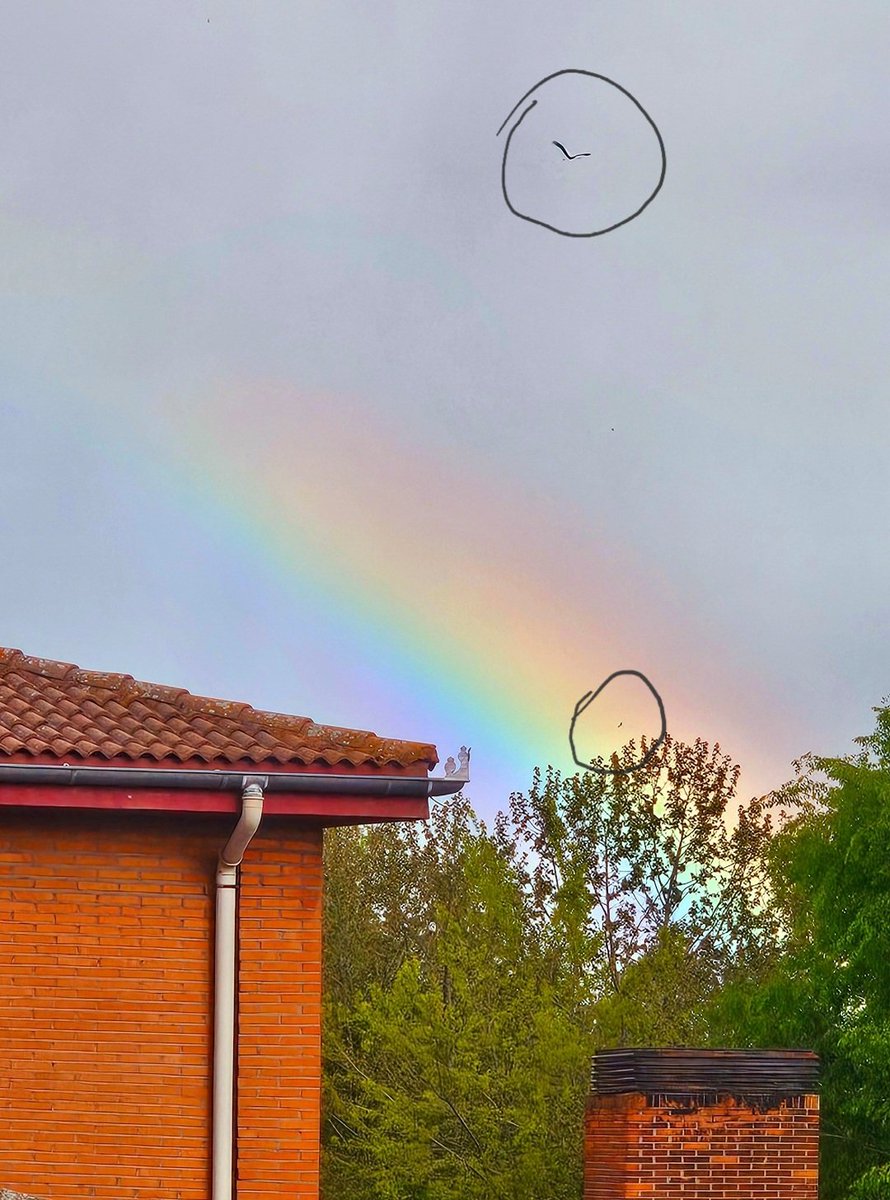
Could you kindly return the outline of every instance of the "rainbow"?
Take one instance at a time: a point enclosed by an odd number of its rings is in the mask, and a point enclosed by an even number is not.
[[[159,393],[156,384],[129,393],[119,409],[107,397],[107,383],[82,384],[76,407],[96,425],[78,436],[107,441],[111,429],[131,470],[153,475],[167,502],[249,560],[281,627],[294,629],[293,644],[308,640],[327,647],[324,673],[295,670],[294,709],[330,723],[369,727],[386,736],[435,741],[444,759],[463,742],[473,747],[471,798],[481,811],[503,806],[510,790],[526,788],[533,766],[551,764],[573,772],[567,731],[576,700],[618,669],[644,671],[665,701],[669,733],[681,740],[717,739],[756,777],[773,780],[775,764],[758,757],[758,728],[739,722],[730,697],[756,685],[752,664],[735,662],[724,644],[706,643],[688,601],[647,563],[644,535],[628,544],[566,495],[550,496],[520,478],[506,455],[496,456],[410,428],[362,396],[325,395],[287,380],[227,377]],[[579,748],[606,759],[622,740],[659,730],[652,698],[642,686],[592,719]],[[83,244],[74,234],[59,233],[52,247],[52,278],[76,297]],[[109,245],[102,266],[114,292],[152,269],[140,254]],[[29,400],[52,414],[63,391],[72,397],[62,336],[55,371],[28,390]],[[25,361],[40,361],[40,348],[56,334],[25,320],[10,336],[19,339]],[[20,225],[8,230],[14,242],[28,242],[32,232]],[[729,721],[744,740],[733,746],[724,734]],[[38,298],[45,288],[36,276],[24,286]],[[263,697],[239,697],[264,706]],[[787,722],[785,709],[770,716]]]
[[[170,394],[153,420],[164,432],[156,452],[173,460],[187,503],[262,555],[302,623],[317,618],[343,653],[332,657],[330,678],[312,682],[315,694],[340,695],[341,704],[370,685],[382,690],[394,727],[380,733],[434,739],[445,757],[461,739],[475,748],[472,775],[526,787],[532,766],[550,763],[573,771],[567,729],[576,700],[629,659],[649,663],[655,651],[666,671],[677,651],[677,635],[643,603],[628,603],[621,584],[644,569],[597,529],[588,534],[589,555],[609,564],[593,597],[585,592],[587,563],[579,563],[578,540],[556,505],[525,493],[471,453],[421,448],[385,414],[367,410],[358,399],[302,393],[282,381],[226,381],[198,392]],[[658,733],[651,697],[643,688],[623,695],[623,734]],[[607,757],[616,746],[609,723],[591,722],[584,750]],[[506,803],[504,792],[484,799],[485,808]],[[672,699],[670,688],[663,688],[670,726]],[[325,713],[325,720],[341,721],[339,713]]]

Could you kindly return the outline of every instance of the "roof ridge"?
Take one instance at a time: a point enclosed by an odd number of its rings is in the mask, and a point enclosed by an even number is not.
[[[8,670],[15,664],[24,658],[23,651],[14,648],[0,647],[0,673],[4,673]]]
[[[346,740],[357,738],[376,738],[382,741],[388,741],[393,739],[382,739],[372,731],[316,723],[310,720],[303,732],[308,737],[331,737],[335,735],[342,735]]]
[[[251,710],[251,706],[245,702],[229,701],[219,698],[194,694],[186,690],[178,698],[175,702],[177,707],[180,711],[226,718],[232,720],[237,720],[244,717]]]
[[[404,767],[419,761],[433,765],[439,760],[433,744],[382,737],[371,731],[317,723],[310,717],[255,708],[248,703],[194,694],[184,688],[141,681],[128,674],[83,669],[70,663],[30,656],[17,649],[0,647],[0,675],[6,711],[0,710],[0,753],[63,753],[61,746],[67,741],[66,754],[171,758],[203,757],[209,761],[249,758],[256,762],[348,762],[354,764],[392,762]],[[16,675],[36,677],[19,683]]]
[[[0,647],[0,671],[7,671],[14,666],[50,678],[71,678],[72,682],[118,692],[125,703],[133,699],[147,699],[171,704],[183,712],[221,717],[235,721],[247,721],[265,727],[289,729],[315,737],[333,734],[341,734],[377,737],[373,732],[319,724],[309,717],[256,708],[247,702],[232,701],[193,693],[185,688],[142,681],[129,674],[85,669],[70,663],[27,655],[18,649]]]
[[[0,655],[4,672],[14,667],[48,678],[66,678],[78,670],[77,665],[59,660],[42,658],[28,655],[17,649],[9,648],[2,648]]]
[[[113,691],[124,691],[129,684],[136,682],[131,675],[120,673],[88,670],[77,667],[72,678],[74,681],[91,687],[102,688]]]
[[[186,713],[222,717],[233,720],[240,720],[252,710],[250,704],[195,694],[185,688],[139,680],[128,674],[77,669],[73,678],[78,682],[88,686],[103,688],[117,692],[120,700],[127,705],[135,699],[152,700],[171,705],[181,712]]]
[[[292,714],[286,714],[269,710],[257,709],[247,705],[248,711],[245,716],[256,724],[268,729],[289,729],[299,733],[304,733],[315,723],[309,717]]]

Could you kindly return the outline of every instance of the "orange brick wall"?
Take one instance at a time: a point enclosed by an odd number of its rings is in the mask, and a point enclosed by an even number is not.
[[[69,810],[19,812],[6,809],[0,820],[0,1185],[58,1200],[207,1200],[209,1194],[213,928],[213,884],[217,853],[233,825],[233,818],[74,813]],[[240,1200],[271,1196],[317,1197],[318,1111],[320,1052],[321,832],[295,832],[292,825],[259,835],[244,864],[241,912],[239,1086]]]
[[[266,1200],[270,1197],[305,1200],[318,1198],[321,1074],[322,830],[307,830],[298,836],[289,828],[267,818],[251,845],[242,867],[240,902],[238,1092],[237,1200]]]
[[[584,1200],[738,1200],[816,1200],[818,1193],[818,1095],[791,1097],[764,1113],[730,1099],[699,1104],[690,1111],[681,1110],[693,1102],[637,1095],[589,1096],[585,1119]]]

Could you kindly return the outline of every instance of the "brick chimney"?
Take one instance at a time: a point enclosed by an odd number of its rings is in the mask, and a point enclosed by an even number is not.
[[[585,1117],[584,1200],[818,1200],[818,1057],[808,1050],[620,1049],[595,1054]]]

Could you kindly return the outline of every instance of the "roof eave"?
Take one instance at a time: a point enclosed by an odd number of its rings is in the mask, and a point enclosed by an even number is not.
[[[0,762],[0,806],[207,813],[237,813],[242,791],[248,782],[257,782],[265,789],[267,814],[336,823],[340,818],[371,823],[383,820],[426,819],[429,815],[429,798],[456,794],[468,780],[461,773],[435,778],[401,775],[336,774],[329,772],[290,772],[254,770],[149,768],[8,763]]]

